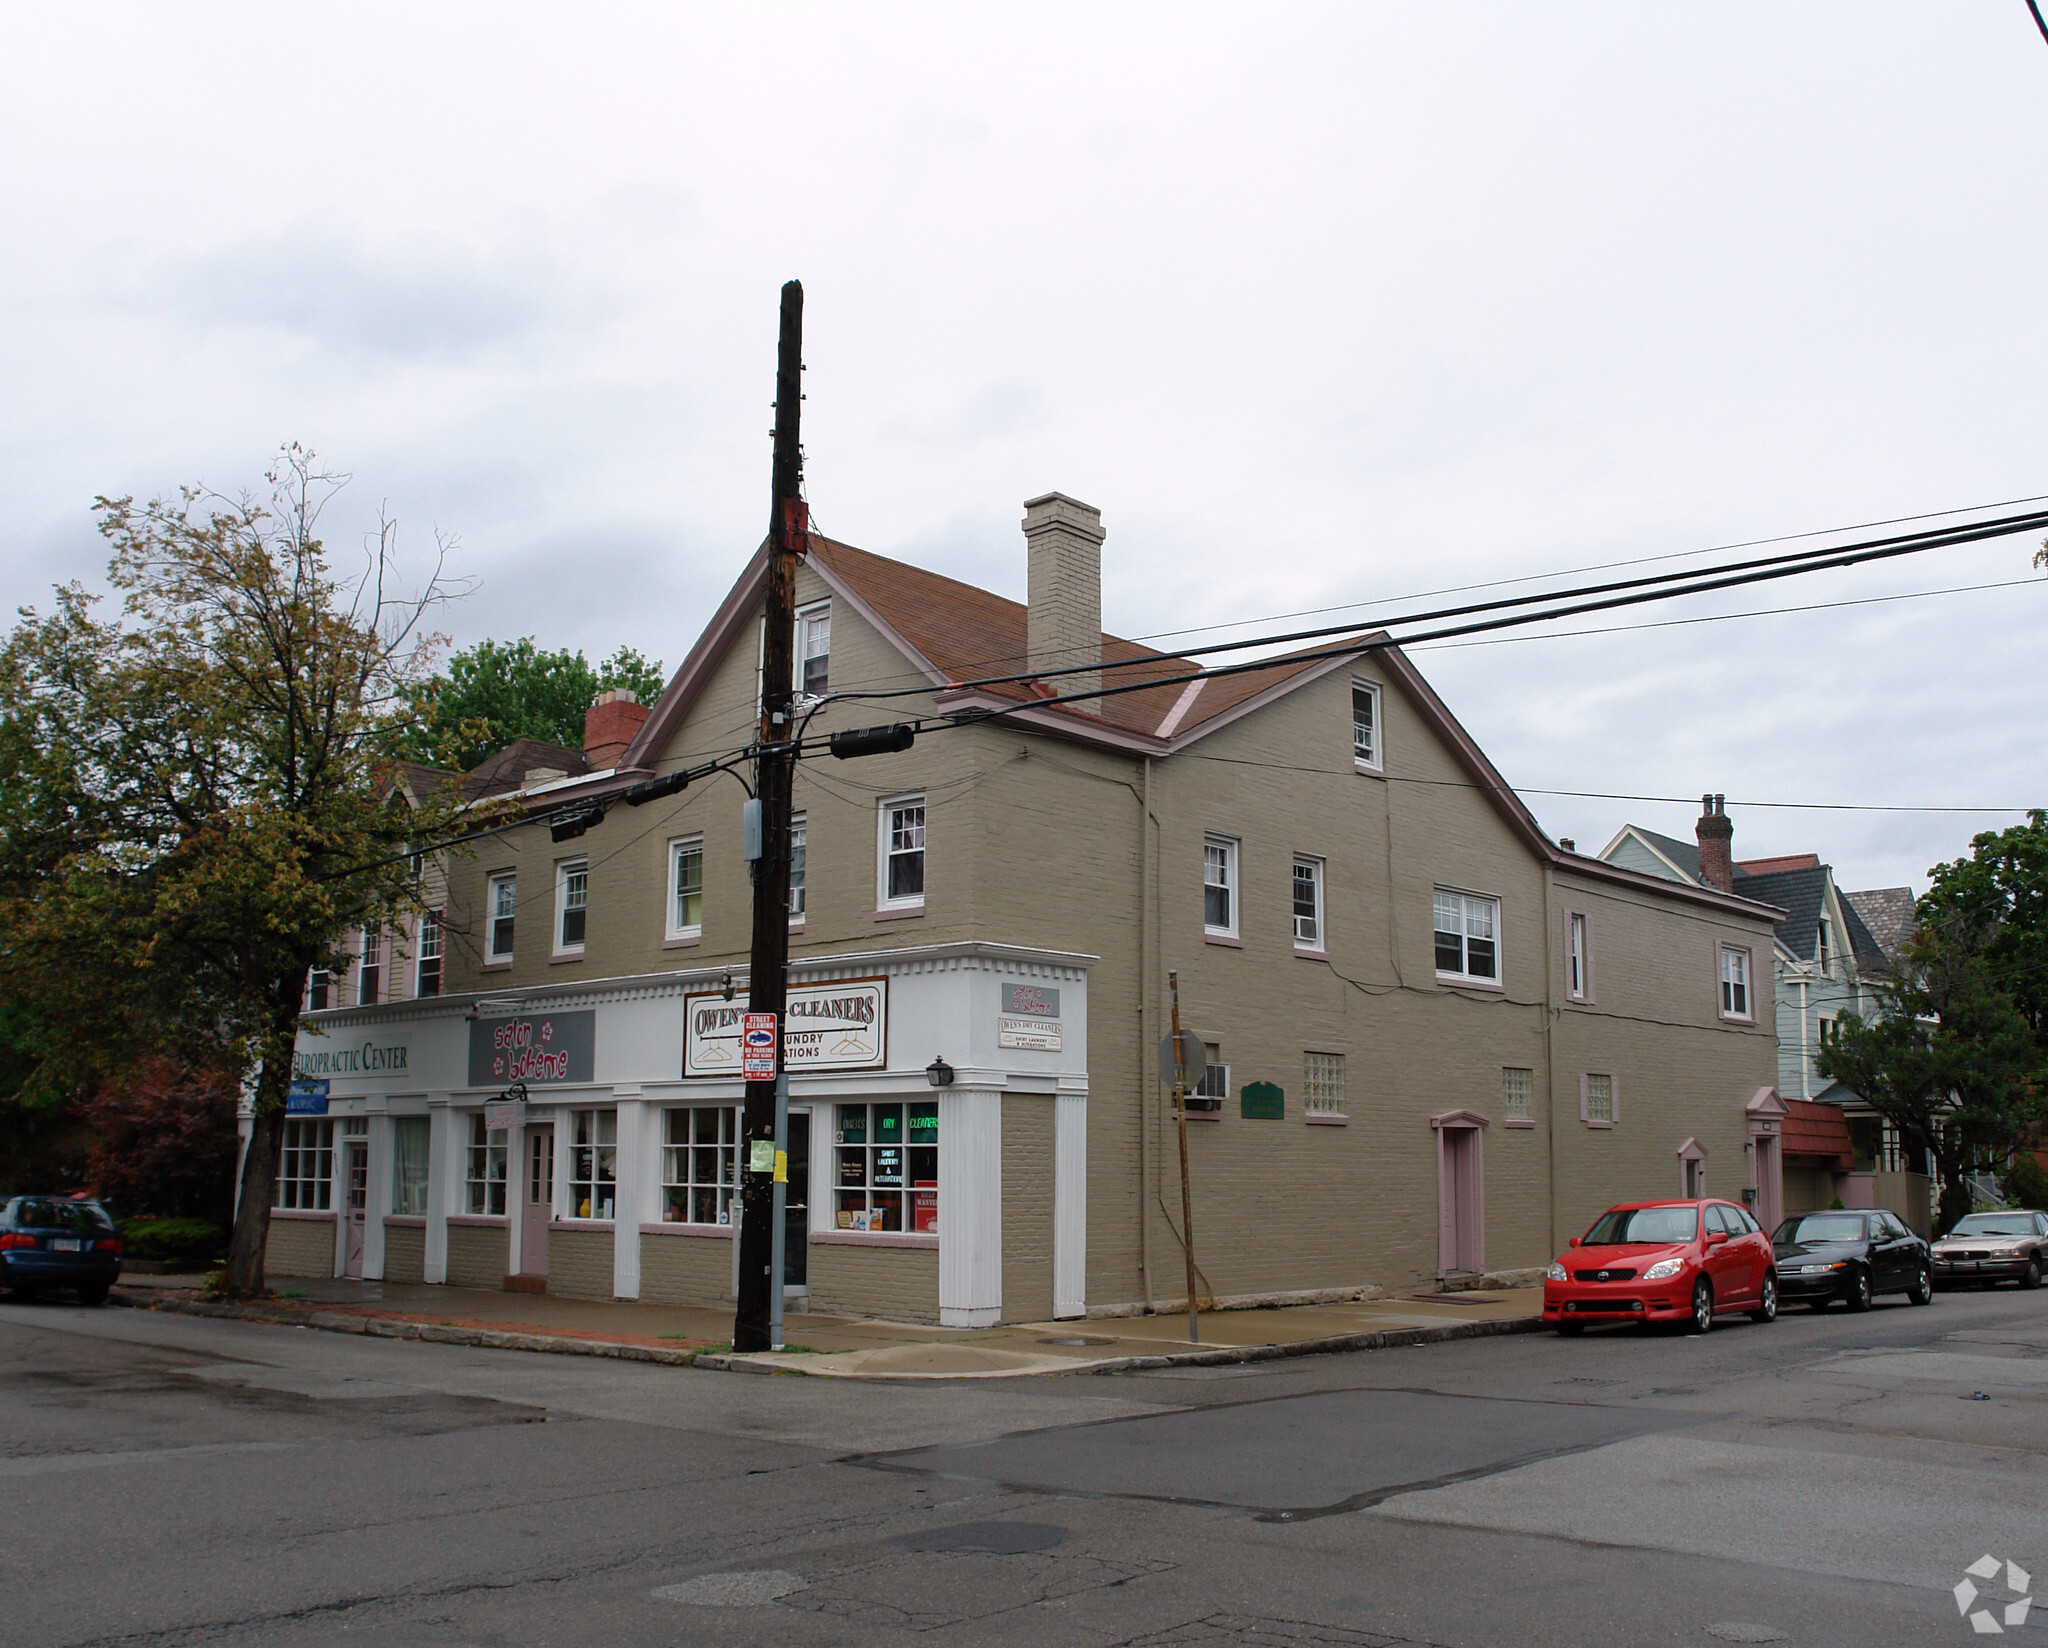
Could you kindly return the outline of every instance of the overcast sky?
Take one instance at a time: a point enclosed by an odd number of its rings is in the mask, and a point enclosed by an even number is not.
[[[449,616],[457,643],[524,634],[599,656],[626,642],[675,667],[764,529],[777,286],[806,282],[808,494],[824,531],[1022,598],[1021,500],[1056,487],[1104,510],[1106,626],[1133,636],[2043,494],[2048,52],[2020,0],[1926,3],[1208,6],[33,6],[0,9],[0,594],[11,608],[103,567],[94,494],[255,485],[278,442],[297,439],[357,477],[329,524],[348,543],[386,500],[415,551],[451,532],[478,591]],[[1423,652],[1415,660],[1551,831],[1595,848],[1627,819],[1690,838],[1691,804],[1575,799],[1541,790],[1730,797],[1738,857],[1816,850],[1850,888],[1911,882],[2007,816],[1763,810],[1762,801],[1934,807],[2044,805],[2040,642],[2048,596],[2025,537],[1589,622],[1613,624],[2027,580],[2021,587],[1704,624]]]

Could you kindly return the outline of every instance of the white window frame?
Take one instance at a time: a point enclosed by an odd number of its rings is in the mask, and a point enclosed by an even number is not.
[[[807,814],[799,813],[791,819],[790,884],[789,922],[792,927],[803,927],[807,911],[808,834]]]
[[[1620,1085],[1618,1078],[1610,1073],[1593,1072],[1580,1074],[1580,1118],[1583,1124],[1592,1129],[1610,1129],[1618,1125],[1621,1102]],[[1594,1111],[1595,1083],[1605,1083],[1605,1117],[1597,1116]]]
[[[416,930],[414,969],[415,999],[441,995],[445,982],[445,931],[441,910],[423,911]]]
[[[501,872],[489,876],[486,885],[485,921],[486,934],[485,964],[508,963],[514,959],[517,936],[516,918],[517,898],[517,872]],[[500,924],[502,920],[507,926],[511,943],[504,949],[499,949]]]
[[[665,931],[668,941],[701,939],[704,892],[704,866],[703,837],[700,833],[670,839],[667,850]],[[683,889],[679,875],[685,854],[694,854],[696,858],[696,922],[684,922],[680,905]]]
[[[484,1113],[480,1110],[470,1113],[468,1138],[465,1150],[465,1212],[471,1216],[503,1217],[507,1215],[509,1198],[509,1152],[513,1129],[488,1130]]]
[[[309,973],[306,999],[308,1012],[326,1010],[338,1004],[334,973],[330,969],[314,968]]]
[[[1494,989],[1504,988],[1504,945],[1502,939],[1502,900],[1497,896],[1438,885],[1433,889],[1432,910],[1432,954],[1435,958],[1435,934],[1451,930],[1438,925],[1440,900],[1449,899],[1457,901],[1461,969],[1451,972],[1438,964],[1435,973],[1439,980],[1474,987]],[[1471,943],[1478,935],[1471,933],[1471,915],[1474,907],[1490,907],[1492,935],[1490,941],[1493,947],[1493,971],[1490,975],[1471,972]]]
[[[829,599],[798,608],[795,617],[792,652],[792,691],[798,697],[807,701],[814,701],[830,692],[830,676],[832,604]],[[809,656],[806,651],[806,634],[812,623],[821,616],[825,623],[825,648],[821,656],[826,660],[825,677],[818,692],[809,691],[806,684],[806,666]]]
[[[1228,1099],[1231,1082],[1231,1066],[1222,1059],[1220,1043],[1204,1043],[1205,1058],[1203,1071],[1190,1091],[1189,1097],[1222,1101]]]
[[[356,961],[356,1005],[374,1005],[389,998],[384,986],[386,980],[385,947],[381,928],[375,924],[362,926],[358,935],[359,944]]]
[[[1357,770],[1376,773],[1384,772],[1384,747],[1383,696],[1380,684],[1353,676],[1351,683],[1353,698],[1352,728],[1354,765]],[[1371,722],[1362,754],[1358,736],[1357,697],[1361,693],[1369,699]]]
[[[589,865],[587,856],[559,861],[555,868],[555,906],[553,926],[553,956],[558,957],[582,956],[585,952],[587,938]],[[571,913],[580,913],[584,920],[584,935],[572,942],[566,937]],[[569,900],[580,892],[581,903],[573,906]]]
[[[878,804],[877,867],[876,899],[878,911],[923,909],[925,902],[929,870],[928,809],[925,795],[920,791],[884,798]],[[892,859],[908,856],[913,850],[919,861],[919,890],[914,894],[890,897]],[[916,849],[896,849],[897,815],[916,810]]]
[[[1722,943],[1717,945],[1716,994],[1718,1016],[1724,1021],[1738,1023],[1755,1023],[1755,970],[1753,952],[1747,947]],[[1733,1006],[1733,988],[1739,984],[1743,997],[1743,1004],[1739,1009]],[[1740,980],[1731,978],[1731,965],[1739,961]]]
[[[284,1123],[278,1171],[273,1192],[274,1210],[332,1212],[334,1130],[331,1118],[288,1117]]]
[[[1585,912],[1568,910],[1565,917],[1565,979],[1567,1000],[1587,1004],[1593,1001],[1592,945],[1589,916]]]
[[[1203,916],[1205,937],[1233,939],[1240,937],[1241,907],[1240,843],[1237,838],[1206,832],[1203,843]],[[1219,925],[1210,919],[1210,889],[1221,889],[1228,903],[1226,923]],[[1213,879],[1220,868],[1222,880]]]
[[[739,1223],[733,1215],[740,1202],[739,1149],[741,1110],[730,1106],[673,1107],[664,1111],[661,1166],[661,1222],[728,1227]],[[696,1217],[707,1199],[713,1218]]]
[[[1317,1123],[1341,1123],[1349,1121],[1345,1088],[1345,1059],[1343,1054],[1308,1050],[1303,1054],[1303,1113],[1306,1120]]]
[[[430,1152],[430,1119],[425,1115],[395,1117],[391,1119],[392,1173],[390,1212],[399,1217],[423,1217],[429,1210]],[[404,1145],[408,1139],[417,1141],[417,1150],[409,1153]]]
[[[563,1206],[557,1217],[564,1221],[610,1223],[616,1213],[618,1148],[618,1111],[615,1106],[573,1109],[568,1114],[568,1155],[562,1180]],[[588,1188],[588,1198],[579,1201],[578,1188]],[[589,1212],[579,1211],[587,1203]]]
[[[1293,859],[1290,886],[1290,895],[1295,949],[1301,953],[1322,954],[1326,948],[1325,889],[1326,860],[1312,855],[1296,854]],[[1311,911],[1307,917],[1302,914],[1300,894],[1305,869],[1309,874],[1309,884],[1312,890]]]

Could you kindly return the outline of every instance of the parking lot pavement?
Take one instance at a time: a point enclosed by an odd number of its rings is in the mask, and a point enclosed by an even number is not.
[[[60,1305],[0,1306],[0,1645],[227,1644],[480,1648],[486,1644],[1009,1644],[1189,1648],[1238,1643],[1592,1648],[1755,1640],[1834,1648],[1974,1642],[1950,1589],[1987,1550],[2041,1573],[2048,1298],[2010,1293],[1947,1295],[1934,1306],[1725,1325],[1700,1339],[1617,1331],[1477,1340],[1277,1363],[1026,1381],[855,1384],[540,1357]]]

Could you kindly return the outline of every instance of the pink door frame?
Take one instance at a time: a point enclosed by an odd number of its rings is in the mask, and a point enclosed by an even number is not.
[[[357,1278],[363,1277],[368,1191],[368,1149],[367,1140],[345,1140],[342,1220],[344,1225],[342,1275]]]
[[[1749,1168],[1749,1187],[1754,1191],[1749,1210],[1767,1233],[1774,1230],[1782,1218],[1782,1179],[1781,1126],[1789,1111],[1773,1087],[1760,1088],[1745,1106]]]
[[[1484,1166],[1483,1141],[1489,1118],[1464,1108],[1430,1118],[1436,1134],[1439,1224],[1439,1277],[1456,1272],[1478,1274],[1485,1270]]]
[[[552,1213],[554,1163],[554,1127],[552,1122],[527,1125],[523,1134],[519,1187],[521,1210],[518,1275],[546,1277],[549,1263],[548,1228]]]

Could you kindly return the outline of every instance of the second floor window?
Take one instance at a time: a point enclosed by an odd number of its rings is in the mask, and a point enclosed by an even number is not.
[[[366,926],[361,930],[358,969],[358,1005],[374,1005],[380,1000],[382,975],[382,937],[378,928]]]
[[[1750,952],[1745,949],[1723,946],[1720,951],[1720,1012],[1722,1017],[1744,1019],[1751,1017],[1750,995]]]
[[[441,912],[429,911],[420,916],[416,944],[416,995],[422,997],[438,996],[441,992],[443,964],[443,932]]]
[[[1495,984],[1499,979],[1498,933],[1500,908],[1498,899],[1437,888],[1434,894],[1434,940],[1436,971],[1440,978],[1479,980]]]
[[[1582,1001],[1590,999],[1589,936],[1587,918],[1584,914],[1573,912],[1567,918],[1566,980],[1569,1000]]]
[[[510,961],[513,957],[516,904],[516,876],[509,874],[491,877],[487,889],[487,928],[486,961]]]
[[[792,921],[802,921],[806,912],[807,822],[802,815],[792,821],[789,890],[789,913]]]
[[[831,628],[831,614],[829,604],[800,612],[797,617],[795,690],[807,696],[822,697],[829,689],[829,667]]]
[[[1296,857],[1293,866],[1293,920],[1294,942],[1298,948],[1317,950],[1323,949],[1323,860],[1311,857]]]
[[[1204,927],[1208,934],[1235,938],[1237,932],[1237,889],[1238,843],[1233,839],[1212,835],[1204,839]]]
[[[922,796],[885,802],[881,808],[881,901],[884,905],[915,906],[923,902],[925,886],[926,808]]]
[[[669,938],[693,938],[701,933],[703,913],[703,845],[701,835],[671,841],[669,855]]]
[[[585,943],[588,893],[588,865],[585,859],[559,865],[557,871],[557,927],[555,948],[558,955],[582,951]]]
[[[310,975],[307,995],[308,1011],[322,1011],[332,1005],[332,991],[333,973],[323,969],[314,969]]]
[[[1353,759],[1360,765],[1377,768],[1381,765],[1379,688],[1374,684],[1355,679],[1352,684]]]

